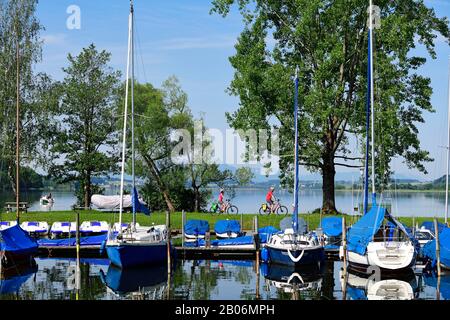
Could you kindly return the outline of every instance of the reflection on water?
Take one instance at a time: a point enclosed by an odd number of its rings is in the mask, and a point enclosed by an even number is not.
[[[137,269],[124,271],[109,265],[108,259],[81,259],[79,264],[73,259],[38,258],[34,267],[2,274],[0,280],[0,299],[21,299],[30,300],[53,299],[109,300],[124,299],[139,299],[160,300],[164,299],[215,300],[219,299],[230,300],[252,300],[256,298],[263,300],[278,299],[292,300],[323,299],[330,300],[334,299],[363,300],[381,299],[398,300],[421,299],[433,300],[437,299],[450,300],[450,275],[442,276],[439,280],[433,275],[402,274],[401,278],[384,278],[380,279],[368,278],[349,271],[346,282],[342,276],[341,262],[328,262],[319,268],[295,269],[272,265],[262,264],[258,273],[255,269],[255,263],[251,261],[178,261],[171,277],[167,277],[166,267]]]

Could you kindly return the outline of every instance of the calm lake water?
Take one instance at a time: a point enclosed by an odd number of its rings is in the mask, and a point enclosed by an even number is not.
[[[378,198],[382,203],[390,205],[392,213],[396,216],[412,216],[441,217],[444,215],[445,201],[445,193],[441,192],[398,192],[395,196],[391,194]],[[29,192],[22,195],[22,201],[28,201],[31,205],[30,211],[70,210],[72,205],[76,202],[76,198],[72,192],[63,192],[51,191],[56,203],[51,207],[40,205],[39,200],[42,195],[47,192]],[[231,201],[239,208],[240,212],[249,213],[256,213],[261,205],[265,200],[266,190],[260,189],[237,189],[235,198]],[[353,213],[353,208],[358,207],[358,203],[362,203],[362,197],[361,192],[341,191],[336,191],[336,203],[338,210],[347,213]],[[306,190],[300,192],[299,199],[299,208],[300,212],[310,212],[320,207],[322,202],[322,194],[321,190]],[[293,202],[293,195],[285,191],[280,191],[276,196],[280,199],[281,203],[287,206],[291,212],[291,206]],[[3,208],[5,201],[14,201],[12,194],[0,194],[0,204]],[[213,197],[211,201],[216,199],[219,190],[213,190]],[[115,193],[109,189],[108,194]]]
[[[37,267],[22,272],[22,276],[0,280],[0,300],[11,299],[39,300],[44,299],[57,300],[61,299],[102,300],[137,299],[160,300],[164,299],[193,300],[203,299],[246,300],[258,298],[265,300],[276,299],[298,300],[313,299],[340,300],[344,297],[340,271],[341,262],[328,261],[321,269],[311,270],[292,270],[287,268],[261,265],[259,277],[255,271],[254,261],[178,261],[169,284],[166,267],[139,269],[124,271],[111,267],[107,259],[82,259],[78,269],[76,260],[72,259],[36,258]],[[383,281],[370,280],[350,273],[345,288],[345,298],[349,300],[378,298],[395,299],[400,298],[399,291],[379,288]],[[398,279],[411,299],[435,300],[438,296],[436,277],[411,274]],[[450,299],[450,276],[445,276],[440,278],[439,299]]]

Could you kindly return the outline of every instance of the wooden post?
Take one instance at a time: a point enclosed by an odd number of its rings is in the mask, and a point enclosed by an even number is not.
[[[211,247],[211,243],[210,241],[211,239],[210,230],[208,230],[205,235],[205,246],[206,248],[210,248]]]
[[[186,213],[183,209],[182,214],[182,247],[184,247],[185,241],[185,231],[184,229],[186,221]]]
[[[76,247],[77,261],[79,261],[80,257],[80,214],[78,210],[76,212]],[[69,233],[70,235],[70,232]]]
[[[435,217],[434,222],[434,227],[436,243],[436,253],[437,265],[437,269],[438,277],[442,276],[441,275],[440,255],[440,245],[439,236],[438,225],[438,221]]]
[[[347,244],[346,225],[346,220],[344,215],[342,218],[342,237],[343,255],[343,264],[344,276],[346,276],[347,272]]]
[[[168,277],[170,277],[171,273],[171,232],[170,219],[170,215],[169,211],[166,211],[166,218],[167,236],[167,240],[166,238],[167,244],[167,265]]]
[[[258,216],[255,216],[254,219],[254,225],[255,229],[254,236],[255,249],[256,263],[256,273],[259,278],[260,260],[260,245],[258,227]]]
[[[241,212],[240,217],[241,230],[243,231],[244,230],[243,217],[243,212]]]
[[[413,216],[412,224],[413,236],[414,238],[416,233],[415,222],[415,216]]]

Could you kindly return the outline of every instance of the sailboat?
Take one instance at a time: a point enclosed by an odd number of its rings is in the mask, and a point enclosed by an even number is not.
[[[319,264],[324,258],[324,249],[315,235],[307,232],[306,224],[302,223],[301,229],[298,217],[298,198],[299,176],[299,162],[298,141],[299,137],[298,130],[298,94],[299,80],[297,67],[295,79],[295,104],[294,108],[295,134],[295,171],[294,194],[294,210],[290,227],[286,222],[286,217],[281,223],[281,227],[282,231],[272,235],[261,252],[262,260],[271,263],[293,266],[298,266],[310,264]]]
[[[110,228],[105,246],[107,254],[112,264],[121,268],[159,264],[167,261],[167,229],[165,225],[146,227],[141,227],[136,224],[136,211],[150,212],[142,208],[135,184],[135,162],[134,139],[134,12],[133,1],[131,0],[130,4],[128,50],[127,71],[125,100],[124,121],[122,149],[121,177],[119,219],[119,227],[122,223],[124,191],[124,183],[125,167],[128,106],[129,73],[131,61],[131,112],[132,152],[132,176],[133,182],[132,195],[133,221],[127,229],[114,230]]]
[[[373,39],[374,19],[373,15],[375,8],[370,0],[369,15],[369,32],[368,39],[369,43],[368,68],[368,88],[367,111],[365,172],[363,217],[351,227],[347,235],[348,241],[348,249],[345,254],[342,244],[340,247],[339,255],[342,260],[346,253],[350,267],[361,272],[373,272],[371,267],[375,267],[382,271],[399,272],[412,267],[415,262],[415,258],[420,246],[415,238],[407,231],[405,227],[390,214],[387,209],[377,205],[375,186],[374,133],[374,118],[373,61]],[[369,158],[369,114],[371,114],[371,135],[372,141],[371,145],[372,187],[372,205],[370,211],[368,209],[368,194],[369,172],[368,168]]]
[[[37,253],[38,247],[36,241],[29,236],[29,234],[20,227],[20,182],[19,178],[20,160],[20,93],[20,68],[19,39],[16,37],[16,106],[16,208],[17,210],[16,223],[10,226],[9,222],[6,229],[0,228],[0,273],[9,268],[17,268],[18,265],[23,264],[34,264],[35,262],[33,256]]]

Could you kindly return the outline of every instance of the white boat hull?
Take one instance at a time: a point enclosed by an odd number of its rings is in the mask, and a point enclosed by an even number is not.
[[[397,271],[412,267],[415,261],[415,249],[411,242],[407,241],[405,242],[370,242],[367,247],[366,254],[362,255],[349,251],[347,253],[347,260],[349,264],[354,266],[357,269],[372,267],[377,267],[384,270]],[[341,245],[339,252],[340,259],[343,259],[343,248]]]

